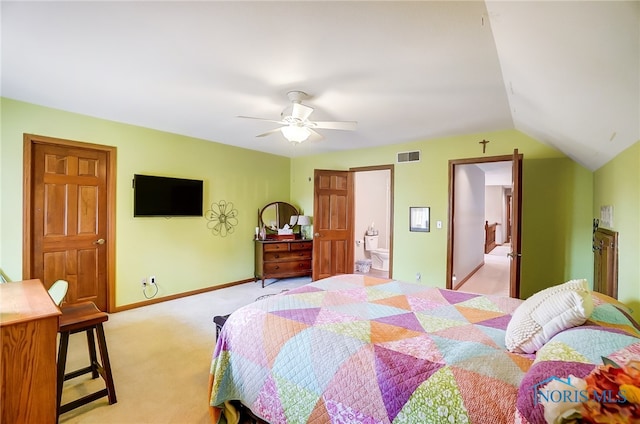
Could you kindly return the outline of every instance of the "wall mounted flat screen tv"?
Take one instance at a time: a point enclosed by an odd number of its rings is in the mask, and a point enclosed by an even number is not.
[[[133,179],[134,197],[134,217],[148,217],[159,216],[163,217],[178,216],[203,216],[203,181],[199,180],[143,175],[135,174]]]

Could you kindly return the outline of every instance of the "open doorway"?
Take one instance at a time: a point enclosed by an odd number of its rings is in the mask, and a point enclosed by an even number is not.
[[[450,161],[450,177],[449,231],[447,261],[447,288],[483,294],[490,294],[515,297],[519,296],[520,242],[521,167],[522,156],[515,151],[513,156],[499,156],[458,160]]]
[[[356,209],[379,208],[389,206],[388,218],[380,218],[379,224],[375,224],[371,217],[363,218],[362,222],[374,223],[374,228],[378,228],[378,235],[380,235],[380,227],[388,228],[388,234],[384,235],[388,251],[388,270],[379,269],[390,278],[392,274],[393,240],[393,165],[382,165],[378,166],[354,168],[347,171],[337,170],[314,170],[314,226],[312,280],[317,280],[339,274],[350,274],[356,272],[355,250],[364,249],[365,231],[354,230]],[[388,194],[378,201],[373,201],[373,207],[361,201],[359,207],[355,206],[355,174],[373,171],[385,171],[388,176],[388,191],[386,182],[382,191]],[[362,269],[361,273],[379,276],[373,266],[373,259],[368,270]],[[361,192],[366,198],[367,192]],[[356,248],[357,239],[359,242]]]
[[[507,203],[511,197],[511,183],[512,165],[511,161],[502,161],[460,165],[457,170],[457,209],[459,213],[456,223],[458,227],[456,248],[454,250],[453,289],[476,293],[509,296],[510,262],[508,255],[510,248],[508,215],[510,207]],[[479,241],[474,244],[474,237]],[[483,249],[478,249],[481,243]]]
[[[393,164],[373,167],[355,168],[351,169],[354,173],[354,246],[354,269],[356,273],[362,273],[381,278],[387,278],[391,276],[393,228]]]

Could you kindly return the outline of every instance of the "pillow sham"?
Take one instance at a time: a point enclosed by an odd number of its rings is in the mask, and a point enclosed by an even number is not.
[[[550,379],[559,379],[567,381],[570,378],[578,378],[583,379],[596,368],[595,364],[576,362],[554,361],[535,363],[526,373],[521,381],[518,391],[516,403],[516,413],[525,419],[520,422],[531,423],[547,423],[544,414],[544,405],[539,400],[537,390],[541,387],[541,383],[550,382]]]
[[[594,307],[592,313],[585,323],[585,325],[596,325],[609,328],[613,328],[627,333],[640,338],[640,324],[631,316],[631,308],[624,304],[612,298],[605,297],[599,293],[593,292]]]
[[[592,291],[592,294],[594,302],[594,306],[605,304],[610,304],[614,306],[628,314],[632,314],[633,312],[632,308],[616,299],[607,295],[594,291]]]
[[[534,353],[539,349],[553,336],[563,330],[583,324],[590,315],[593,309],[593,301],[591,292],[585,279],[569,280],[562,284],[545,289],[535,294],[523,302],[515,311],[507,327],[505,338],[505,345],[509,351],[519,353]]]
[[[520,383],[517,400],[517,412],[527,420],[522,422],[539,423],[547,422],[544,417],[544,406],[536,400],[536,391],[540,384],[555,378],[565,380],[571,376],[583,379],[598,366],[603,364],[603,356],[620,365],[626,364],[632,359],[637,358],[640,353],[640,338],[629,335],[614,328],[595,326],[580,326],[560,333],[553,337],[537,352],[535,361],[526,373]]]

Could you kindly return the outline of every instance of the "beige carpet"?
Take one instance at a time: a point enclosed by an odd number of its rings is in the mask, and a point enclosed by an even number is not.
[[[104,325],[118,402],[112,405],[108,404],[106,397],[63,414],[60,418],[61,423],[157,424],[166,423],[204,424],[209,422],[208,409],[207,386],[210,364],[215,343],[215,326],[212,321],[214,316],[227,314],[265,294],[275,294],[310,282],[309,278],[269,280],[263,290],[258,283],[249,283],[113,314]],[[63,392],[63,403],[104,387],[101,379],[91,380],[88,374],[65,382]],[[67,365],[67,372],[89,365],[85,333],[71,335]]]
[[[512,250],[508,243],[494,248],[490,253],[484,255],[484,265],[473,274],[458,290],[463,291],[480,294],[490,295],[509,296],[510,274],[510,260],[507,254]]]

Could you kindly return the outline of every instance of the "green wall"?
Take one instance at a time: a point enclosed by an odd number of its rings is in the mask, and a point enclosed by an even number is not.
[[[448,160],[483,156],[479,140],[490,139],[485,156],[510,155],[515,147],[524,155],[523,172],[523,202],[521,295],[526,297],[543,288],[563,282],[568,279],[582,277],[592,280],[591,233],[592,173],[557,151],[517,131],[513,130],[463,136],[304,157],[292,159],[291,196],[310,214],[313,209],[313,169],[339,169],[395,163],[397,151],[422,150],[421,162],[395,164],[394,205],[393,277],[402,280],[413,281],[417,272],[421,272],[423,283],[445,288],[446,266],[448,200]],[[410,206],[430,206],[432,224],[439,220],[443,222],[443,229],[437,229],[434,224],[430,233],[408,232],[408,211]]]
[[[142,278],[155,275],[160,289],[157,297],[172,295],[253,277],[253,238],[259,208],[273,200],[289,201],[290,159],[187,137],[84,116],[1,98],[1,156],[0,265],[12,279],[22,279],[22,190],[23,132],[117,147],[116,244],[116,305],[120,306],[145,301],[140,284]],[[232,202],[239,213],[235,232],[225,237],[214,236],[208,228],[206,218],[133,218],[133,201],[132,178],[134,173],[204,179],[205,211],[221,200]]]
[[[510,155],[516,147],[523,155],[522,297],[528,297],[536,291],[571,278],[585,277],[592,281],[591,218],[598,215],[600,204],[614,204],[616,230],[620,232],[620,299],[628,303],[639,303],[639,226],[640,148],[637,144],[594,173],[577,164],[563,154],[515,130],[493,132],[317,155],[292,159],[61,111],[2,98],[0,102],[1,129],[0,160],[0,265],[14,279],[21,279],[22,249],[22,166],[23,132],[117,147],[116,260],[116,306],[123,306],[145,301],[139,280],[150,275],[156,275],[160,288],[159,296],[167,296],[249,278],[253,275],[253,236],[258,208],[271,201],[288,200],[308,214],[313,214],[313,169],[339,169],[395,163],[394,238],[394,278],[412,281],[419,271],[426,285],[445,287],[448,201],[448,160],[483,156],[480,140],[489,139],[486,156]],[[239,213],[237,231],[226,237],[215,236],[208,230],[206,218],[133,218],[131,180],[134,173],[143,173],[204,179],[205,183],[205,210],[211,203],[223,200],[233,203]],[[408,207],[417,205],[431,206],[431,221],[443,221],[443,228],[423,233],[408,232]],[[423,159],[417,163],[395,164],[396,152],[421,149]]]
[[[603,166],[594,172],[593,217],[600,217],[600,206],[609,205],[613,206],[613,227],[609,229],[619,232],[619,241],[618,298],[633,307],[636,319],[640,318],[640,140]]]
[[[525,165],[523,171],[524,189],[523,202],[522,255],[523,253],[521,297],[526,298],[542,288],[575,278],[587,278],[592,285],[593,279],[593,266],[591,230],[592,217],[588,205],[592,205],[592,193],[593,181],[592,172],[568,158],[532,159],[527,160],[525,155]]]

